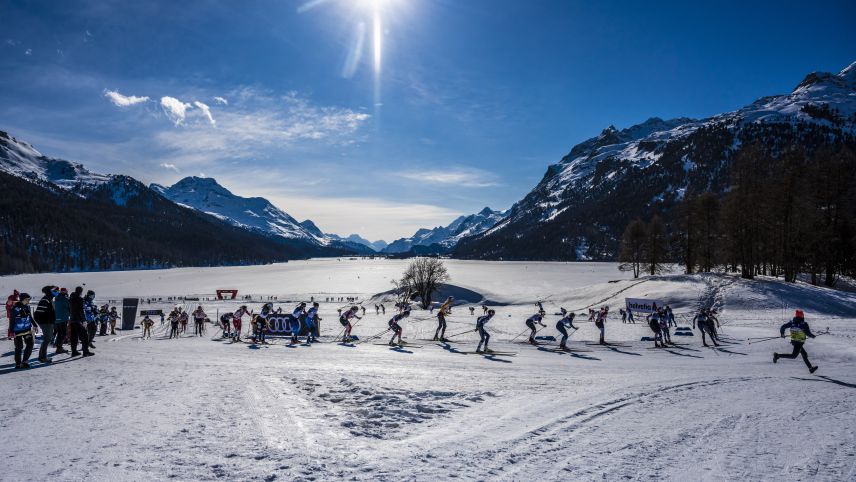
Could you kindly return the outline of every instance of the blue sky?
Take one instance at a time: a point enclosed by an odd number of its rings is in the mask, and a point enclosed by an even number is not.
[[[324,231],[391,240],[489,206],[503,210],[526,194],[571,147],[611,124],[623,128],[651,117],[703,117],[738,108],[761,96],[789,92],[809,71],[838,71],[856,59],[856,2],[609,2],[476,0],[176,1],[0,1],[0,128],[35,145],[44,154],[81,161],[95,171],[130,174],[145,182],[169,184],[187,175],[210,175],[238,194],[265,196],[298,219],[312,218]],[[375,37],[380,37],[380,59],[376,61]]]

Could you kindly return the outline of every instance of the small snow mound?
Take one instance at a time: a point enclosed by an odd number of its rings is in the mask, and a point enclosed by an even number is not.
[[[454,297],[454,305],[469,304],[479,304],[487,301],[484,295],[469,289],[450,284],[444,284],[436,291],[433,297],[435,301],[443,301],[450,296]],[[374,295],[370,299],[371,302],[390,302],[396,300],[395,290],[388,290]]]

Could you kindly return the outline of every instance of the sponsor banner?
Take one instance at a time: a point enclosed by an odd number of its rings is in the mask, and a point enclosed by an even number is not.
[[[665,306],[664,302],[660,300],[641,299],[631,298],[625,298],[626,309],[635,313],[653,313],[658,309]]]

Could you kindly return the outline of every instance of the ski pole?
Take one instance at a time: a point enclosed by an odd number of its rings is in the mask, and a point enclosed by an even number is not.
[[[477,331],[477,329],[471,329],[473,330],[469,330],[462,332],[458,333],[447,336],[446,338],[450,338],[465,334],[470,333]]]
[[[527,327],[526,329],[512,339],[511,342],[513,342],[518,338],[524,334],[528,331],[530,331],[531,330]]]
[[[784,337],[778,336],[774,337],[771,337],[766,339],[760,340],[751,341],[747,344],[760,343],[770,341],[781,338],[785,338]]]
[[[379,338],[391,330],[392,329],[388,328],[387,329],[381,332],[366,338],[357,341],[357,344],[374,340]]]

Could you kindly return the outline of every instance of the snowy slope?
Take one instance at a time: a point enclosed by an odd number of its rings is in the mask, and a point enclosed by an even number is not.
[[[387,253],[399,253],[406,252],[415,246],[430,246],[435,244],[447,249],[454,247],[459,241],[465,237],[479,234],[493,227],[505,217],[507,211],[495,211],[486,206],[481,212],[467,216],[460,216],[447,226],[441,226],[431,229],[421,228],[412,237],[395,240],[382,250]]]
[[[614,255],[618,238],[629,220],[657,207],[665,211],[681,200],[687,189],[722,191],[728,184],[728,161],[744,143],[759,143],[774,151],[777,146],[795,142],[806,143],[806,138],[821,139],[828,143],[851,142],[856,132],[856,66],[855,62],[837,74],[811,73],[789,94],[765,97],[735,111],[700,120],[682,118],[667,120],[652,118],[640,124],[620,130],[610,126],[599,135],[574,146],[566,156],[548,168],[542,180],[526,197],[514,205],[505,219],[481,235],[457,247],[455,254],[463,257],[526,259],[577,259],[578,246],[587,246],[582,258],[609,259]],[[547,240],[548,250],[533,250],[529,239]]]
[[[109,181],[111,176],[91,172],[81,164],[61,159],[51,158],[43,155],[31,145],[0,130],[0,171],[33,181],[46,181],[66,189],[74,189],[82,187],[94,187]]]
[[[57,355],[53,365],[19,373],[11,370],[8,352],[0,364],[6,402],[0,406],[0,428],[26,447],[42,447],[47,439],[60,457],[45,457],[35,464],[31,453],[13,451],[7,454],[0,479],[7,480],[443,480],[676,480],[839,481],[856,479],[856,375],[856,295],[770,279],[750,281],[723,275],[671,275],[630,280],[611,263],[497,263],[449,261],[452,282],[503,300],[490,303],[499,313],[488,325],[493,349],[517,353],[514,357],[470,355],[477,338],[467,332],[448,345],[423,341],[420,348],[393,349],[368,343],[348,346],[331,343],[289,347],[281,339],[262,346],[221,342],[213,325],[204,336],[167,340],[165,328],[156,323],[154,338],[141,341],[138,330],[95,339],[97,356],[89,360]],[[87,282],[104,299],[126,295],[209,293],[211,287],[234,287],[243,294],[278,295],[280,300],[321,299],[322,337],[327,341],[340,332],[336,311],[340,304],[323,302],[329,295],[366,297],[389,286],[387,277],[399,274],[407,262],[386,260],[341,261],[328,259],[255,267],[0,277],[0,293],[15,287],[32,291],[45,284]],[[623,324],[613,315],[607,321],[607,339],[618,344],[604,347],[586,345],[598,335],[593,325],[578,317],[568,354],[514,342],[540,298],[549,312],[540,335],[557,336],[555,312],[562,306],[584,312],[585,307],[608,305],[616,312],[624,296],[661,298],[676,308],[682,327],[699,303],[720,308],[725,346],[716,351],[702,346],[698,336],[676,338],[682,345],[656,350],[639,338],[651,334],[646,324]],[[811,376],[799,360],[772,363],[771,352],[791,349],[784,340],[749,344],[746,338],[773,335],[795,306],[804,308],[814,331],[831,331],[808,342],[807,349],[820,370]],[[429,313],[417,310],[402,326],[407,340],[432,337],[437,320]],[[363,337],[385,330],[388,316],[376,315],[370,302],[366,316],[355,325],[354,334]],[[475,323],[466,306],[456,306],[449,318],[449,334],[471,331]],[[202,302],[210,315],[233,310],[240,302]],[[34,399],[41,409],[63,409],[63,417],[33,417]],[[165,302],[144,307],[168,308]],[[294,302],[276,304],[290,310]]]

